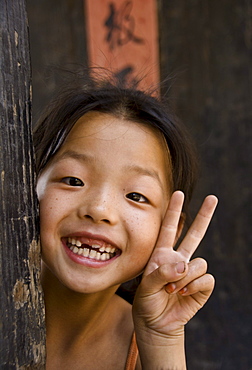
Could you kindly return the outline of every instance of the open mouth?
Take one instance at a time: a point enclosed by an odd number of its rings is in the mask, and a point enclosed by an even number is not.
[[[119,249],[116,248],[102,241],[89,240],[85,240],[84,244],[80,239],[76,238],[72,238],[68,237],[66,241],[66,244],[68,247],[74,254],[88,258],[99,261],[106,261],[111,259],[117,255],[121,254],[120,253]]]

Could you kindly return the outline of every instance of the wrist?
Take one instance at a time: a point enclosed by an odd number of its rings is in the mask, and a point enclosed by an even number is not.
[[[156,327],[155,322],[154,324],[148,323],[143,319],[133,315],[134,326],[137,337],[147,344],[152,344],[156,343],[156,344],[161,346],[166,345],[167,341],[170,344],[174,343],[175,344],[179,342],[184,341],[185,326],[182,324],[179,325],[174,323],[169,323],[168,325],[164,322]]]
[[[169,370],[185,370],[186,368],[185,348],[184,343],[184,328],[169,333],[169,335],[160,333],[156,333],[148,329],[142,330],[144,329],[139,330],[135,328],[136,332],[136,336],[142,368],[144,370],[162,369]]]
[[[168,346],[170,347],[175,346],[179,346],[182,344],[184,347],[184,327],[171,331],[168,333],[156,332],[156,331],[149,328],[137,327],[135,324],[135,329],[137,340],[143,344],[143,345],[150,346],[164,347]]]

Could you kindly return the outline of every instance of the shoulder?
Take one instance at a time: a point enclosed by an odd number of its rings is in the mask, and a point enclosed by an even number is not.
[[[122,298],[116,295],[114,298],[113,303],[114,307],[113,305],[114,319],[115,319],[114,324],[115,324],[114,328],[115,332],[114,333],[115,337],[120,338],[120,340],[126,350],[127,354],[130,347],[132,339],[132,336],[134,332],[134,327],[132,315],[132,308],[131,304],[126,301]]]
[[[125,345],[127,348],[127,359],[128,361],[130,355],[130,351],[133,345],[133,352],[138,351],[135,339],[133,339],[134,327],[132,316],[132,305],[122,298],[118,296],[115,300],[117,303],[120,308],[122,316],[120,322],[118,329],[119,330],[121,334],[125,332],[125,338],[126,342]],[[140,360],[139,355],[138,355],[136,360],[133,360],[133,362],[129,364],[127,369],[142,370],[142,368]]]

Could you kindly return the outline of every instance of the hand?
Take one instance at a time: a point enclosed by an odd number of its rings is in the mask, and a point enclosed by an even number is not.
[[[217,198],[213,196],[206,197],[194,221],[177,250],[174,249],[178,232],[179,221],[181,217],[184,196],[182,192],[176,191],[172,196],[163,222],[157,242],[151,257],[145,269],[141,283],[138,288],[133,305],[133,314],[136,330],[145,331],[161,338],[182,335],[184,326],[196,313],[205,303],[211,294],[214,287],[214,279],[212,275],[206,273],[207,269],[207,265],[206,261],[200,258],[190,260],[202,239],[207,229],[213,215],[217,202]]]

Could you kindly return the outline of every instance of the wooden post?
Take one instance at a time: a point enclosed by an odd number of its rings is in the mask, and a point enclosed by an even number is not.
[[[26,18],[25,0],[0,0],[0,64],[0,207],[0,369],[44,369],[45,347],[44,313],[42,292],[39,284],[40,260],[38,241],[37,214],[37,203],[35,193],[34,165],[31,132],[31,84],[27,16]]]

